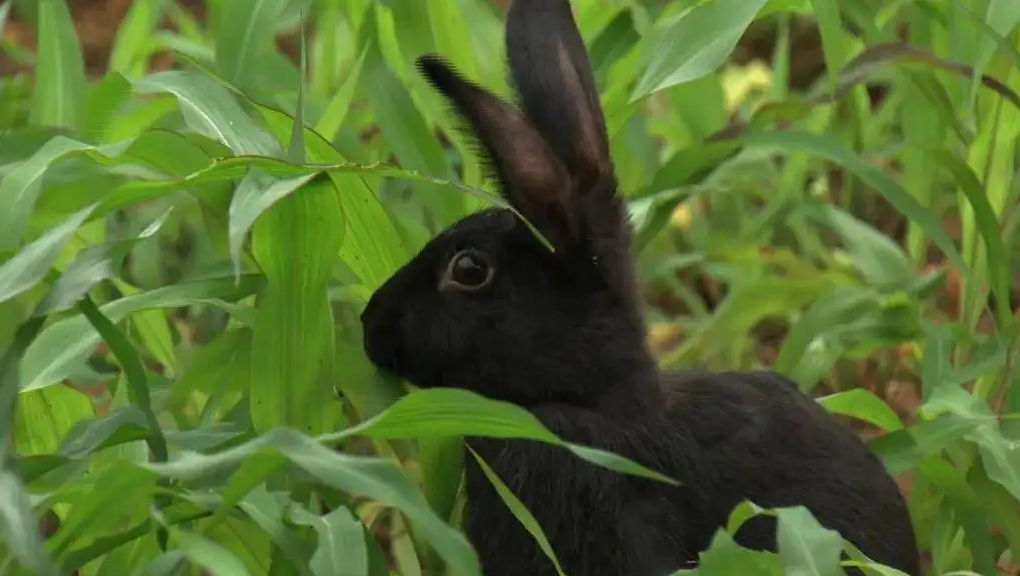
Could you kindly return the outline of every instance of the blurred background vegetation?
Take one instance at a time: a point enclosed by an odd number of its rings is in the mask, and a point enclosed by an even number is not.
[[[413,70],[416,55],[438,51],[476,81],[508,95],[501,48],[506,0],[5,0],[0,12],[0,574],[440,574],[477,575],[472,554],[459,534],[461,435],[543,436],[521,412],[471,396],[414,393],[374,372],[361,354],[358,315],[369,294],[439,229],[495,200],[483,166],[444,102]],[[622,191],[630,201],[653,346],[664,366],[773,367],[853,424],[899,480],[911,506],[929,573],[1020,574],[1020,257],[1020,96],[1020,2],[1010,0],[572,0],[601,89]],[[725,546],[698,570],[706,574],[832,573],[831,541],[819,537],[768,562]]]

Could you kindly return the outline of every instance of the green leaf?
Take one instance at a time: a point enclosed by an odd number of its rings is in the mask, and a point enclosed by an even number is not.
[[[243,89],[251,87],[255,79],[254,75],[265,55],[275,40],[275,31],[288,0],[228,0],[220,7],[220,16],[216,33],[216,58],[217,68],[226,81]]]
[[[250,576],[249,572],[242,561],[228,549],[202,536],[175,529],[171,530],[172,538],[178,550],[184,554],[193,565],[203,568],[216,576]]]
[[[899,418],[889,405],[871,392],[863,388],[856,388],[817,399],[821,405],[831,412],[845,415],[860,419],[880,427],[886,431],[893,431],[902,429],[903,425]]]
[[[75,549],[68,554],[62,564],[65,569],[70,570],[77,569],[95,560],[106,556],[114,549],[142,538],[151,534],[155,526],[153,520],[148,519],[128,529],[120,531],[103,537],[90,544]],[[195,505],[189,503],[164,509],[163,514],[164,523],[169,526],[192,522],[206,516],[207,512],[203,509],[196,509]]]
[[[828,372],[830,364],[815,366],[814,357],[819,356],[829,359],[827,335],[851,325],[857,320],[876,314],[881,305],[879,297],[871,290],[854,287],[837,286],[829,293],[817,299],[794,323],[784,341],[773,369],[797,381],[802,390],[809,390],[815,385],[817,378]]]
[[[253,231],[252,248],[255,259],[266,275],[267,283],[259,302],[254,325],[251,390],[250,395],[252,423],[260,432],[282,425],[299,428],[309,433],[319,433],[336,428],[341,416],[341,404],[334,399],[335,340],[332,309],[329,301],[328,286],[334,262],[342,241],[342,213],[333,182],[325,177],[306,184],[299,193],[283,198],[256,222]]]
[[[421,469],[421,475],[426,497],[435,512],[444,518],[450,518],[456,504],[461,482],[463,466],[463,445],[460,437],[433,437],[431,438],[420,438],[418,442],[419,458]]]
[[[102,339],[84,316],[74,316],[50,324],[32,343],[26,352],[20,367],[22,392],[49,386],[71,375],[77,363],[85,359]],[[258,275],[242,275],[236,285],[232,278],[215,278],[185,282],[126,297],[100,306],[100,310],[113,322],[118,322],[136,311],[157,308],[172,308],[188,306],[197,302],[208,302],[215,303],[217,299],[237,299],[251,294],[257,289],[263,278]]]
[[[804,207],[803,212],[834,230],[840,237],[850,253],[855,265],[868,283],[879,289],[901,289],[912,282],[915,278],[914,267],[900,247],[888,237],[880,233],[870,225],[857,219],[845,211],[830,205],[817,204]]]
[[[935,245],[943,251],[953,265],[963,272],[969,269],[952,240],[943,228],[941,222],[930,208],[924,206],[913,196],[884,171],[866,162],[851,150],[835,138],[806,132],[786,131],[748,133],[740,137],[740,141],[750,144],[775,146],[788,151],[804,152],[836,162],[854,174],[866,184],[872,187],[913,223],[917,224],[928,236]]]
[[[10,12],[13,5],[13,0],[8,0],[0,3],[0,38],[4,37],[3,36]]]
[[[194,72],[175,70],[155,73],[132,81],[136,93],[144,95],[150,94],[169,93],[176,97],[187,126],[202,135],[224,144],[236,155],[251,154],[275,157],[282,157],[283,151],[278,141],[250,118],[243,110],[229,91],[210,77]]]
[[[55,453],[68,458],[79,458],[117,444],[143,439],[148,431],[144,413],[135,406],[128,405],[115,408],[101,417],[86,421],[79,421],[65,436],[58,450],[54,450]]]
[[[367,496],[398,508],[421,529],[421,533],[453,570],[465,576],[480,576],[477,555],[462,534],[434,515],[420,491],[408,478],[400,468],[388,460],[344,454],[320,445],[313,440],[293,430],[277,428],[255,439],[225,451],[209,455],[185,453],[174,461],[160,464],[146,464],[145,467],[163,476],[187,479],[201,478],[212,473],[231,470],[253,455],[263,450],[274,450],[325,484],[348,493]]]
[[[136,515],[147,510],[156,491],[156,474],[124,461],[114,461],[101,475],[90,477],[82,488],[69,498],[70,509],[63,520],[61,530],[51,538],[49,545],[59,554],[66,552],[71,545],[81,540],[91,540],[107,531],[118,530],[125,516]]]
[[[317,516],[300,507],[294,509],[293,520],[297,523],[313,527],[318,535],[318,544],[310,562],[310,566],[315,576],[367,576],[369,564],[368,550],[365,544],[362,525],[347,508],[341,506],[325,515]]]
[[[915,468],[926,458],[963,439],[975,426],[975,421],[952,414],[945,414],[933,420],[923,420],[909,427],[879,437],[868,442],[869,449],[881,457],[890,474],[896,476]]]
[[[655,33],[658,42],[651,50],[651,58],[631,97],[631,103],[661,90],[705,76],[720,67],[729,56],[744,32],[768,0],[714,0],[701,3],[678,17],[657,25]]]
[[[233,508],[246,498],[264,482],[266,478],[278,470],[287,463],[286,458],[272,451],[263,451],[253,455],[244,461],[235,473],[231,475],[229,484],[219,492],[222,501],[216,512],[209,522],[213,526],[226,519]]]
[[[331,172],[330,177],[338,190],[344,191],[339,196],[343,215],[344,239],[340,252],[341,258],[358,276],[367,290],[372,291],[386,281],[407,258],[395,227],[375,194],[360,175],[356,173],[345,174]],[[306,131],[306,142],[309,162],[341,163],[346,161],[330,144],[312,131]],[[288,134],[294,122],[281,112],[263,108],[262,112],[277,134]]]
[[[999,426],[997,417],[985,401],[961,388],[952,386],[942,386],[934,391],[930,400],[922,406],[923,413],[938,414],[947,412],[959,416],[972,423],[972,427],[967,433],[967,438],[978,445],[986,472],[989,478],[1005,487],[1014,497],[1020,500],[1020,443],[1005,438]]]
[[[297,101],[292,131],[287,153],[288,159],[293,162],[302,163],[306,161],[305,128],[305,106],[306,94],[304,78],[308,76],[307,65],[307,44],[305,28],[302,24],[300,31],[301,50],[300,55],[300,76],[297,88]],[[303,22],[303,12],[300,18]]]
[[[143,57],[146,53],[150,39],[155,30],[164,11],[165,0],[135,0],[117,29],[117,33],[111,51],[108,64],[108,70],[130,77],[141,76],[145,71]]]
[[[964,530],[967,545],[974,558],[974,567],[984,574],[992,574],[996,573],[995,562],[995,545],[988,530],[988,521],[982,511],[981,503],[994,489],[988,490],[979,498],[976,491],[968,482],[968,471],[954,466],[941,457],[932,455],[918,466],[918,476],[922,481],[929,482],[939,493],[943,501],[953,508],[955,519]]]
[[[373,113],[388,147],[399,160],[401,166],[427,175],[449,179],[452,175],[444,150],[433,136],[422,114],[399,79],[390,70],[380,55],[375,51],[375,57],[369,61],[364,86],[373,105]],[[413,188],[429,197],[425,209],[434,215],[436,227],[445,227],[453,223],[455,219],[463,215],[463,198],[456,196],[441,196],[436,186],[422,183]]]
[[[279,552],[271,559],[270,576],[277,574],[288,576],[314,576],[309,564],[313,553],[310,543],[284,523],[284,505],[288,506],[290,510],[295,510],[298,505],[259,488],[246,495],[237,506],[246,513],[253,523],[270,535]],[[275,454],[270,455],[285,463],[284,459]],[[285,565],[284,560],[289,561],[289,566]],[[221,507],[221,511],[226,504],[225,500]],[[209,521],[210,525],[214,524],[214,519]]]
[[[336,440],[355,435],[365,435],[377,438],[395,439],[443,436],[479,436],[499,438],[515,438],[535,440],[565,447],[581,458],[619,472],[641,476],[672,484],[676,481],[624,458],[605,451],[564,442],[542,425],[532,413],[511,403],[489,399],[467,390],[447,388],[433,388],[414,392],[403,397],[382,413],[352,428],[322,436],[322,440]]]
[[[229,225],[228,234],[230,255],[234,264],[235,274],[239,274],[242,243],[248,231],[260,215],[280,200],[296,191],[318,175],[314,173],[291,178],[274,178],[253,167],[244,177],[239,184],[231,200],[229,211]]]
[[[740,547],[726,531],[718,529],[709,548],[699,554],[698,576],[731,576],[737,574],[751,576],[771,576],[782,572],[778,568],[778,558],[774,555],[764,552],[750,550]],[[681,571],[676,574],[685,573]]]
[[[0,534],[5,545],[6,551],[10,552],[19,562],[39,576],[55,576],[59,574],[42,541],[37,530],[37,520],[33,513],[29,495],[20,481],[9,471],[0,469]]]
[[[1010,293],[1009,260],[996,214],[990,203],[987,192],[969,166],[947,150],[924,148],[926,152],[932,155],[938,164],[953,176],[974,212],[974,219],[987,251],[987,261],[989,276],[992,282],[992,289],[998,300],[998,317],[1002,326],[1008,325]]]
[[[524,504],[520,501],[491,468],[484,459],[473,450],[469,448],[473,456],[486,476],[510,511],[532,536],[543,552],[552,562],[559,576],[566,576],[561,567],[558,559],[541,526]]]
[[[87,144],[61,136],[55,136],[23,163],[16,167],[0,181],[0,250],[13,249],[18,246],[26,230],[42,188],[42,180],[45,173],[53,162],[70,153],[94,148]]]
[[[130,320],[130,326],[125,330],[136,336],[141,347],[163,366],[163,374],[168,377],[173,377],[179,372],[180,368],[175,349],[174,338],[171,332],[166,313],[159,309],[149,309],[133,314]],[[130,296],[142,291],[118,278],[113,278],[112,282],[124,296]]]
[[[893,568],[874,562],[868,562],[852,560],[841,562],[844,567],[851,567],[866,568],[865,574],[871,574],[871,571],[880,576],[910,576],[910,575],[897,569]],[[964,571],[953,571],[954,576],[969,576],[971,573]],[[977,576],[975,573],[973,576]]]
[[[248,327],[228,329],[196,351],[188,366],[163,402],[163,409],[175,413],[186,411],[191,405],[191,398],[196,394],[207,397],[216,397],[232,390],[247,391],[250,381],[251,359],[251,331]]]
[[[37,390],[20,396],[16,410],[14,435],[19,455],[24,456],[50,454],[56,452],[65,436],[78,422],[94,417],[94,408],[89,396],[67,386],[55,386],[45,389]]]
[[[14,448],[14,442],[12,436],[20,383],[19,376],[19,368],[25,352],[41,330],[45,320],[41,318],[34,318],[22,324],[14,331],[13,340],[0,354],[0,466],[5,466],[9,456]]]
[[[361,52],[356,62],[343,83],[330,100],[315,125],[314,130],[325,137],[331,139],[341,127],[348,112],[356,90],[364,62],[368,53],[367,46]]]
[[[783,574],[791,576],[839,576],[842,572],[840,567],[841,553],[843,549],[843,539],[836,531],[824,528],[804,506],[778,510],[778,548],[783,567]]]
[[[1020,107],[1020,97],[1008,86],[990,75],[980,75],[970,66],[942,58],[923,48],[902,42],[896,42],[871,46],[859,54],[848,64],[841,69],[831,84],[832,92],[828,93],[817,91],[808,97],[808,102],[815,103],[827,102],[846,96],[850,89],[880,70],[906,64],[921,64],[927,67],[953,73],[965,78],[976,78],[978,85],[982,85],[996,92],[1015,106]],[[832,24],[840,24],[837,19]]]
[[[113,278],[115,274],[114,266],[119,264],[137,244],[155,235],[166,221],[173,208],[166,211],[149,225],[136,237],[113,241],[89,247],[79,252],[72,263],[67,267],[35,312],[38,315],[48,315],[74,306],[92,287],[106,279]]]
[[[80,119],[80,107],[84,96],[86,81],[83,60],[78,38],[71,15],[64,0],[41,0],[38,4],[38,46],[37,61],[44,64],[36,67],[35,87],[32,100],[31,123],[37,125],[46,125],[76,128]]]
[[[96,207],[94,204],[71,215],[71,216],[17,253],[14,257],[0,266],[0,303],[7,301],[30,289],[43,280],[67,243]]]
[[[158,461],[165,461],[168,456],[166,441],[152,406],[148,380],[145,369],[137,352],[130,340],[102,313],[91,299],[87,297],[79,302],[79,309],[110,347],[112,353],[121,365],[129,384],[129,398],[145,414],[150,433],[147,442],[154,458]]]
[[[132,86],[120,73],[113,72],[104,77],[100,82],[89,87],[84,106],[84,112],[79,131],[84,139],[90,142],[99,143],[112,141],[108,138],[112,127],[119,119],[119,115],[130,98],[132,93]],[[140,140],[145,136],[139,135]]]

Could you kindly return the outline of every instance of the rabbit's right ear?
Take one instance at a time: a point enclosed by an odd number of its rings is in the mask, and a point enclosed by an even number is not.
[[[527,116],[566,165],[573,177],[579,181],[582,195],[590,187],[598,184],[613,172],[606,126],[598,91],[585,45],[576,24],[568,0],[512,0],[508,13],[506,28],[506,50],[513,78],[520,96],[522,108]]]
[[[543,137],[520,111],[486,90],[462,77],[449,65],[435,55],[424,55],[417,59],[418,68],[431,84],[452,101],[460,113],[470,124],[488,153],[508,201],[542,232],[557,250],[570,248],[579,241],[580,233],[573,203],[573,183],[567,169]]]

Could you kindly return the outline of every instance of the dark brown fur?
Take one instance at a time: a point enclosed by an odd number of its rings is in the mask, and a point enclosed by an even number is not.
[[[514,0],[507,20],[507,48],[512,75],[520,95],[520,110],[466,80],[436,56],[423,56],[418,64],[431,83],[454,103],[488,153],[505,197],[553,243],[556,252],[548,251],[512,212],[500,209],[472,214],[440,234],[374,294],[363,315],[366,352],[373,363],[422,387],[460,387],[527,408],[553,431],[568,441],[614,451],[681,481],[677,487],[616,473],[587,463],[558,448],[541,443],[473,438],[468,440],[535,515],[570,576],[661,576],[695,562],[736,505],[747,498],[764,507],[806,505],[824,525],[835,528],[872,558],[914,575],[920,575],[915,538],[903,498],[880,462],[852,432],[781,376],[766,372],[660,373],[645,344],[645,326],[630,253],[630,231],[624,202],[618,194],[602,114],[585,49],[566,0]],[[472,459],[467,458],[468,534],[479,552],[486,576],[547,576],[555,573],[547,558],[507,509]],[[490,282],[472,290],[439,289],[452,257],[467,247],[486,255],[494,272]],[[748,523],[737,536],[740,544],[757,549],[775,549],[775,523],[764,518]]]

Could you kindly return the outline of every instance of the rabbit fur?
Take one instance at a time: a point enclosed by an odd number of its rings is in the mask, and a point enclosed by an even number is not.
[[[824,526],[837,530],[871,558],[913,575],[921,574],[914,532],[903,497],[883,466],[851,430],[781,376],[768,372],[660,372],[649,350],[630,248],[631,234],[626,207],[617,189],[603,114],[588,57],[567,0],[513,0],[507,18],[506,43],[509,66],[520,100],[516,107],[470,81],[435,54],[419,57],[418,68],[432,85],[450,100],[477,138],[508,203],[532,223],[553,246],[549,250],[511,209],[487,209],[466,217],[438,234],[374,293],[362,315],[366,354],[373,364],[420,387],[457,387],[525,407],[561,439],[618,453],[681,482],[676,486],[614,472],[588,463],[553,445],[530,441],[481,438],[466,439],[537,518],[568,576],[661,576],[694,565],[735,506],[746,498],[764,507],[805,505]],[[485,576],[553,576],[555,569],[469,456],[466,460],[466,532],[478,552]],[[776,550],[776,521],[761,516],[743,525],[735,540],[745,548]]]

